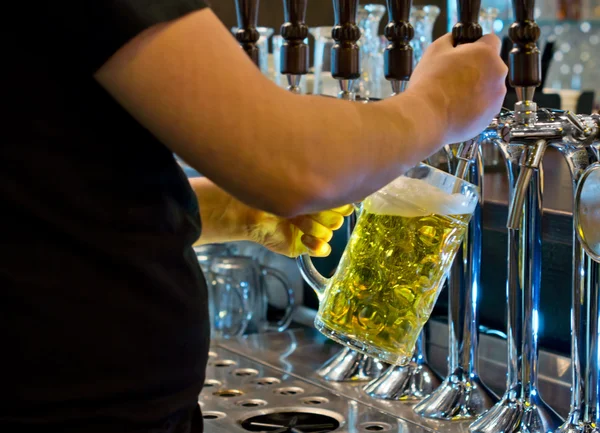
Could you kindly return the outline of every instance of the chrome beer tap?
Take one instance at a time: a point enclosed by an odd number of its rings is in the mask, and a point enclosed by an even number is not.
[[[390,366],[382,375],[365,386],[365,390],[371,397],[388,400],[418,401],[430,394],[440,383],[439,376],[427,365],[425,339],[425,331],[423,331],[418,339],[414,354],[409,364],[404,366]],[[385,77],[391,84],[393,95],[399,94],[405,90],[413,69],[413,51],[410,42],[414,36],[414,30],[409,20],[412,0],[387,0],[389,22],[385,29],[385,35],[389,42],[384,55],[384,69]]]
[[[448,281],[449,295],[449,312],[448,316],[449,338],[448,376],[437,389],[414,408],[415,412],[423,417],[442,420],[457,420],[474,419],[492,407],[498,399],[482,382],[477,374],[478,360],[478,303],[480,287],[481,265],[483,182],[483,165],[481,153],[481,143],[493,136],[493,128],[489,129],[473,140],[446,148],[450,165],[456,176],[478,186],[480,190],[480,200],[471,220],[464,240],[451,269]],[[478,24],[481,0],[458,0],[457,8],[459,21],[453,28],[453,37],[455,46],[476,41],[482,36],[482,27]]]
[[[600,391],[598,350],[599,326],[600,257],[596,233],[600,230],[594,215],[600,208],[596,200],[600,200],[600,165],[599,161],[600,135],[600,116],[577,116],[568,112],[562,114],[564,140],[554,145],[562,152],[569,167],[573,184],[574,197],[573,208],[573,270],[571,322],[571,369],[572,375],[571,408],[566,420],[555,432],[560,433],[597,432],[598,424],[600,420],[598,391]]]
[[[599,334],[600,330],[600,241],[600,221],[598,217],[600,206],[600,162],[598,164],[600,143],[597,133],[596,142],[586,148],[586,152],[581,152],[580,158],[567,158],[570,164],[575,189],[574,212],[574,268],[573,304],[571,313],[572,337],[572,382],[571,409],[566,421],[556,432],[563,433],[598,433],[600,422],[600,404],[599,400],[600,384]],[[585,162],[591,160],[596,161],[584,169],[578,162]],[[596,117],[596,127],[600,129],[600,117]]]
[[[332,30],[332,34],[335,44],[332,50],[331,66],[332,76],[338,80],[340,87],[339,98],[350,101],[356,101],[356,95],[352,90],[354,81],[360,77],[360,64],[359,47],[357,42],[360,38],[360,30],[357,24],[358,0],[333,0],[335,19],[335,25]],[[380,376],[385,366],[378,360],[344,347],[341,351],[329,360],[317,371],[318,375],[329,381],[367,381]],[[282,36],[286,39],[286,44],[297,40],[301,36],[292,31],[286,29],[294,27],[293,19],[294,15],[297,23],[304,23],[306,7],[306,0],[284,0],[286,7],[286,18],[288,22],[282,26]],[[305,55],[302,50],[289,49],[282,53],[282,73],[287,74],[290,87],[299,80],[289,77],[299,75],[298,70],[290,66],[296,63],[300,64]],[[318,289],[313,285],[313,281],[320,281],[323,277],[316,271],[309,256],[304,255],[298,259],[298,265],[305,280],[318,293]],[[351,216],[348,222],[349,234],[353,229],[355,217]],[[296,60],[290,60],[295,54]]]
[[[470,426],[471,432],[483,433],[512,432],[542,433],[556,430],[561,422],[559,416],[543,401],[537,388],[538,340],[538,313],[541,277],[541,248],[542,190],[543,176],[542,161],[544,153],[548,146],[556,146],[560,148],[583,145],[592,131],[585,127],[585,121],[573,115],[547,110],[538,110],[533,98],[535,89],[540,83],[540,55],[536,43],[541,31],[534,20],[534,0],[513,0],[516,21],[511,27],[509,33],[514,45],[510,55],[510,83],[516,90],[518,98],[512,118],[507,120],[503,134],[507,139],[499,143],[507,165],[511,187],[508,223],[508,279],[507,284],[508,314],[508,363],[507,390],[500,402]],[[574,258],[574,264],[579,261],[576,254]],[[581,283],[575,282],[574,290]]]

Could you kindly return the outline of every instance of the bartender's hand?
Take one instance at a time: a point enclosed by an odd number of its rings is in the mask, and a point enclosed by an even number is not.
[[[454,47],[452,35],[448,33],[434,42],[427,50],[415,70],[409,83],[408,93],[427,99],[439,114],[444,125],[444,143],[448,144],[467,140],[477,135],[489,125],[490,120],[500,112],[506,92],[505,78],[509,70],[499,55],[501,44],[500,39],[494,35],[486,35],[476,42]]]
[[[344,216],[352,214],[353,206],[349,205],[308,215],[286,218],[256,209],[241,202],[217,186],[206,178],[194,178],[189,181],[199,201],[202,223],[202,235],[195,245],[241,241],[251,241],[264,246],[274,252],[290,257],[296,257],[307,252],[310,256],[324,257],[330,254],[331,249],[329,245],[333,232],[343,226]]]
[[[282,218],[269,213],[255,210],[250,212],[252,222],[249,232],[249,240],[262,245],[274,252],[290,257],[297,257],[302,254],[306,253],[316,257],[327,257],[331,251],[329,243],[333,235],[333,231],[343,226],[344,218],[353,212],[353,205],[347,205],[341,207],[308,215],[304,215],[292,218]]]

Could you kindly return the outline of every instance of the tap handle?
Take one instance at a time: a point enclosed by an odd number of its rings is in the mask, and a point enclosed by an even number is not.
[[[541,32],[539,27],[534,20],[534,12],[535,0],[513,0],[513,4],[516,20],[511,26],[509,30],[509,36],[513,43],[513,48],[509,55],[510,71],[509,79],[511,85],[516,88],[533,88],[538,87],[541,83],[541,59],[540,52],[536,43],[540,36]]]
[[[357,42],[360,38],[361,34],[360,30],[357,24],[358,0],[333,0],[335,19],[335,26],[333,27],[332,34],[335,44],[332,49],[331,67],[332,75],[335,79],[342,80],[353,80],[360,77],[359,52],[359,47]]]
[[[259,49],[256,44],[260,37],[260,35],[257,29],[258,16],[259,0],[235,0],[238,26],[238,29],[235,36],[237,40],[241,45],[244,50],[255,64],[259,66]]]
[[[410,22],[410,13],[412,2],[411,0],[387,0],[387,6],[389,21],[385,29],[384,34],[389,42],[384,55],[384,73],[387,80],[392,81],[408,81],[413,71],[413,49],[410,43],[414,36],[414,29]]]
[[[482,37],[483,31],[481,26],[479,23],[479,16],[481,5],[481,0],[457,0],[457,8],[459,21],[453,28],[452,32],[455,46],[467,43],[473,43]]]
[[[285,41],[281,49],[281,73],[285,75],[304,75],[308,73],[309,63],[308,47],[304,42],[308,35],[308,28],[305,23],[307,6],[308,0],[284,0],[284,16],[285,22],[281,27],[280,31],[281,35]]]

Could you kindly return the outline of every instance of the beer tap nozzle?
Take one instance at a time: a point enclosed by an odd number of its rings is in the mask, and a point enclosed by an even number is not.
[[[387,6],[389,21],[385,29],[384,34],[389,42],[384,54],[384,74],[387,80],[391,83],[393,95],[399,94],[405,90],[413,70],[413,49],[410,43],[414,36],[414,29],[410,22],[410,13],[412,0],[387,0]]]
[[[308,47],[304,41],[308,35],[308,28],[305,22],[307,5],[308,0],[284,0],[284,12],[285,22],[281,27],[281,35],[285,41],[281,49],[281,60],[280,69],[282,74],[287,76],[289,87],[287,89],[294,93],[300,93],[300,83],[302,76],[308,74],[309,62]]]
[[[353,82],[360,77],[360,49],[357,43],[361,35],[360,29],[357,24],[357,19],[359,0],[333,0],[335,20],[335,25],[332,30],[332,37],[336,44],[332,47],[331,62],[331,69],[333,78],[338,79],[340,84],[340,92],[339,96],[341,99],[354,100],[356,96],[352,90]]]
[[[236,39],[241,45],[244,50],[255,64],[259,66],[259,49],[256,43],[257,43],[260,38],[260,34],[257,29],[258,16],[259,0],[235,0],[236,6],[236,12],[238,25],[238,29],[235,35]]]

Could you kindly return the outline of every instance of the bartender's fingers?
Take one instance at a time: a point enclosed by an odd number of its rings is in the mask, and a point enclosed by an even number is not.
[[[478,43],[482,43],[487,45],[494,49],[494,51],[500,54],[501,48],[501,40],[494,34],[487,34],[480,38],[477,42]]]
[[[321,239],[316,238],[310,235],[304,234],[301,238],[302,244],[307,248],[310,255],[316,257],[326,257],[331,253],[331,248],[329,244]]]
[[[329,211],[325,211],[315,214],[309,215],[312,219],[331,230],[337,230],[343,225],[344,221],[344,215],[333,210]]]
[[[300,216],[291,219],[290,222],[298,228],[303,233],[320,239],[326,242],[329,242],[333,236],[333,231],[318,222],[310,216]]]
[[[342,206],[330,210],[332,211],[340,214],[343,216],[347,216],[351,215],[354,211],[354,206],[351,204],[350,204]]]

